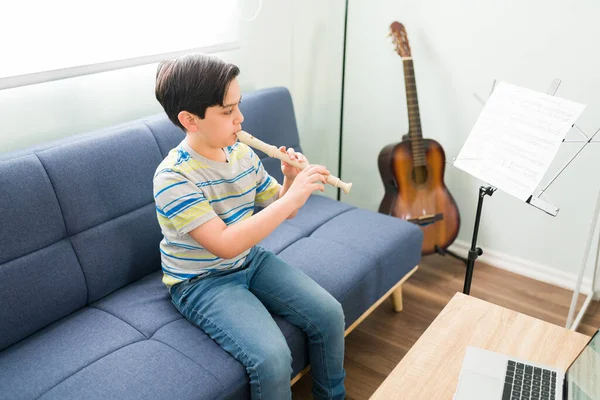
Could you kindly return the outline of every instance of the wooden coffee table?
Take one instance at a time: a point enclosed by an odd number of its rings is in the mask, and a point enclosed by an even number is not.
[[[474,346],[566,370],[569,365],[588,342],[590,337],[484,301],[458,292],[436,318],[415,344],[372,396],[371,400],[410,399],[452,399],[456,389],[464,355],[467,346]]]

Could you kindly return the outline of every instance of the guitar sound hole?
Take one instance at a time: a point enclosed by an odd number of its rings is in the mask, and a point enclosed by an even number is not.
[[[412,174],[413,181],[418,185],[421,185],[427,182],[428,178],[428,171],[426,166],[418,166],[413,169]]]

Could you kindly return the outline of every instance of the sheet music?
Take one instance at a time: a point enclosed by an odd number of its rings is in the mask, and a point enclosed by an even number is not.
[[[455,161],[454,166],[513,196],[525,201],[533,194],[553,160],[566,134],[586,107],[581,104],[503,82],[499,82],[481,113],[463,147]]]

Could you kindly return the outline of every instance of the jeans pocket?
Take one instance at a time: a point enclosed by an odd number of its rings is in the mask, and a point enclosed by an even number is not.
[[[180,303],[182,302],[182,295],[186,285],[189,281],[183,281],[174,285],[169,289],[172,301],[176,306]]]
[[[194,285],[198,280],[199,280],[206,276],[203,273],[192,278],[183,281],[178,283],[171,287],[170,291],[173,302],[177,303],[181,306],[185,305],[187,301],[187,289]]]

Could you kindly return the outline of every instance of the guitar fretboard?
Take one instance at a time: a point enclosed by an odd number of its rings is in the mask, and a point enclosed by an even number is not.
[[[404,58],[403,63],[407,103],[409,123],[409,138],[411,142],[412,153],[415,166],[422,166],[426,165],[425,154],[421,126],[415,77],[412,58]]]

